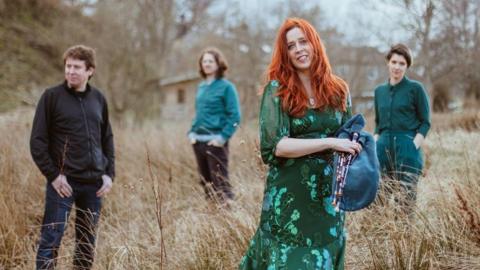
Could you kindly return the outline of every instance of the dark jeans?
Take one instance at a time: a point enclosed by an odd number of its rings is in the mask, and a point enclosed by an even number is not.
[[[227,199],[233,199],[234,197],[228,176],[228,156],[229,152],[228,147],[228,142],[222,147],[209,146],[206,142],[198,142],[193,145],[193,147],[198,166],[199,172],[201,175],[201,183],[204,189],[208,199],[218,200],[218,202],[223,203]]]
[[[95,184],[89,184],[72,181],[68,181],[73,190],[71,197],[65,198],[61,198],[50,183],[47,183],[45,209],[36,261],[36,265],[37,269],[54,269],[56,264],[56,259],[63,234],[67,224],[68,218],[72,208],[73,203],[75,203],[76,209],[75,229],[76,241],[74,257],[73,259],[74,269],[90,269],[92,265],[94,257],[96,228],[98,223],[101,206],[101,198],[96,197],[96,192],[102,185],[101,181]]]

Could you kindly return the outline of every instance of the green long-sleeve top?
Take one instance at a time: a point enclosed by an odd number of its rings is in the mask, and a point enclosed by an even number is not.
[[[241,116],[238,95],[234,84],[225,79],[216,79],[209,84],[205,81],[200,83],[197,90],[195,107],[196,111],[196,115],[192,122],[192,126],[190,132],[200,135],[221,135],[225,141],[229,139],[232,136],[240,122]]]
[[[374,100],[375,110],[375,134],[380,134],[384,131],[408,131],[422,134],[425,138],[431,126],[430,117],[430,109],[428,96],[423,86],[419,81],[411,80],[405,76],[397,85],[392,85],[388,82],[376,87]]]

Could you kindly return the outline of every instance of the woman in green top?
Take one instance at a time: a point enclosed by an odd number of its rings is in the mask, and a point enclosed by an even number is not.
[[[405,74],[412,63],[411,51],[403,43],[392,46],[386,57],[389,74],[389,81],[375,88],[375,138],[377,142],[377,153],[383,175],[399,180],[406,193],[406,200],[400,200],[407,213],[411,212],[416,199],[416,187],[423,165],[421,146],[430,128],[430,122],[429,99],[423,86],[420,82],[409,79]]]
[[[311,24],[302,19],[291,18],[286,20],[279,29],[271,62],[267,71],[268,82],[263,91],[260,113],[260,144],[262,160],[269,166],[259,226],[238,269],[272,270],[277,269],[343,269],[345,244],[344,213],[335,211],[330,198],[333,169],[331,163],[334,150],[354,153],[362,151],[360,144],[344,139],[332,138],[334,132],[352,115],[347,84],[340,78],[333,74],[325,50],[318,34]]]
[[[201,183],[204,188],[207,198],[224,205],[228,206],[228,200],[233,200],[234,196],[228,175],[228,141],[238,127],[241,118],[239,102],[237,92],[234,84],[224,78],[224,74],[227,69],[227,63],[222,53],[216,48],[207,48],[202,53],[199,59],[199,73],[205,79],[198,86],[195,105],[196,113],[195,117],[192,122],[192,126],[188,134],[188,136],[193,147],[198,166],[199,172],[201,175]]]

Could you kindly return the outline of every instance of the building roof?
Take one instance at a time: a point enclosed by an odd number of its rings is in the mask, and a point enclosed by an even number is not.
[[[193,81],[196,80],[201,79],[200,74],[199,76],[198,72],[188,72],[186,73],[180,74],[175,76],[167,77],[164,78],[159,81],[159,85],[162,87],[168,86],[174,84],[185,82]]]

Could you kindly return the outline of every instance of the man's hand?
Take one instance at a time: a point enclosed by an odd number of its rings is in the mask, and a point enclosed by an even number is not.
[[[413,140],[414,145],[416,149],[419,149],[422,145],[425,139],[423,135],[419,133],[418,132]]]
[[[192,145],[195,144],[196,144],[197,140],[196,141],[195,133],[191,132],[189,133],[188,134],[188,138],[190,142]]]
[[[65,175],[59,174],[53,182],[51,183],[53,187],[59,195],[62,198],[69,197],[71,196],[73,191],[71,187],[68,183]]]
[[[96,193],[97,197],[102,197],[111,191],[112,185],[113,185],[112,180],[110,177],[110,176],[104,174],[103,176],[102,174],[102,179],[103,183],[101,187]]]
[[[207,144],[207,145],[217,147],[222,147],[224,146],[224,142],[219,141],[221,140],[214,139],[212,140],[210,140]]]

